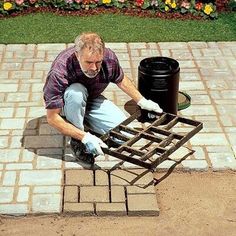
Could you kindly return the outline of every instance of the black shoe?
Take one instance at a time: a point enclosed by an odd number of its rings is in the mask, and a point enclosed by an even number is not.
[[[93,165],[95,161],[95,156],[92,154],[87,152],[86,149],[85,145],[80,141],[73,138],[71,138],[70,144],[72,151],[73,151],[76,158],[77,159],[86,163],[89,164]]]

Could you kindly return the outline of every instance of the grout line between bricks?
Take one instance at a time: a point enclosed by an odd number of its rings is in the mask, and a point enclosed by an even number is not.
[[[124,186],[125,200],[126,213],[128,216],[128,199],[127,192],[127,188],[128,187]]]
[[[62,206],[61,211],[63,214],[64,210],[64,206],[65,200],[64,202],[65,198],[64,200],[65,196],[65,188],[66,184],[65,186],[66,176],[66,171],[63,172],[62,188],[62,201],[61,208]]]
[[[93,170],[93,186],[96,186],[96,180],[95,177],[96,179],[95,174],[95,170],[93,168],[92,172]]]
[[[78,190],[78,199],[77,200],[79,204],[80,202],[80,192],[81,194],[80,186],[77,186]]]
[[[95,201],[93,204],[94,210],[94,215],[97,216],[96,205]]]
[[[110,170],[107,171],[108,179],[108,189],[109,199],[109,203],[112,203],[111,194],[111,174]]]

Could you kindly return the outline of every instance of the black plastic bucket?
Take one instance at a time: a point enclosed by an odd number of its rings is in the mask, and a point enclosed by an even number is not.
[[[149,57],[151,58],[146,58],[141,61],[138,68],[138,89],[143,96],[147,99],[150,99],[159,104],[163,111],[167,113],[177,114],[178,106],[179,77],[180,68],[179,67],[179,63],[175,60],[171,58],[165,57]]]

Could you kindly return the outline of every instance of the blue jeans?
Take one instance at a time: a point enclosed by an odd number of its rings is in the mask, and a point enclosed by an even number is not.
[[[88,99],[88,92],[86,88],[82,84],[78,83],[74,83],[68,87],[65,91],[64,95],[64,99],[65,105],[64,103],[63,113],[68,121],[78,128],[84,131],[84,126],[86,126],[93,131],[99,134],[103,135],[126,119],[125,115],[115,104],[108,100],[102,95],[94,99]]]

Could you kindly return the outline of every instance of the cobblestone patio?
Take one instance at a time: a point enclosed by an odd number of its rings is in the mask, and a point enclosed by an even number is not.
[[[67,144],[68,140],[47,124],[42,96],[42,90],[47,72],[53,60],[58,53],[70,45],[66,44],[33,44],[19,45],[0,45],[0,160],[0,214],[8,214],[57,213],[70,211],[73,196],[63,196],[68,187],[72,192],[76,189],[85,189],[90,195],[89,188],[98,189],[95,182],[84,187],[78,183],[68,184],[68,179],[63,176],[75,171],[79,172],[89,167],[75,161]],[[154,56],[165,56],[175,58],[180,64],[180,90],[188,93],[192,99],[192,105],[188,108],[179,112],[179,115],[203,122],[203,130],[191,139],[186,146],[197,151],[176,167],[183,170],[202,171],[212,170],[221,171],[229,169],[236,170],[236,65],[236,42],[209,42],[167,43],[107,43],[107,46],[115,51],[126,74],[136,83],[139,62],[145,57]],[[114,213],[112,209],[104,203],[113,203],[111,196],[113,186],[105,183],[102,187],[106,197],[101,198],[99,189],[97,197],[104,200],[90,199],[89,204],[93,206],[89,212],[94,212],[100,215]],[[125,105],[131,99],[114,85],[110,85],[104,93],[106,97],[112,100],[126,112]],[[96,163],[98,169],[108,169],[121,162],[114,157],[106,156],[97,158]],[[131,211],[126,201],[116,201],[114,206],[120,214],[136,214],[139,210],[135,209]],[[166,161],[157,167],[157,171],[166,170],[172,165],[173,161]],[[125,199],[137,198],[135,194],[127,194],[128,185],[119,188],[125,190]],[[172,157],[177,158],[186,153],[186,148],[182,147]],[[138,167],[126,162],[122,167],[131,169]],[[83,200],[83,196],[79,195],[77,203]],[[153,192],[146,194],[154,196]],[[97,171],[90,170],[93,174]]]

